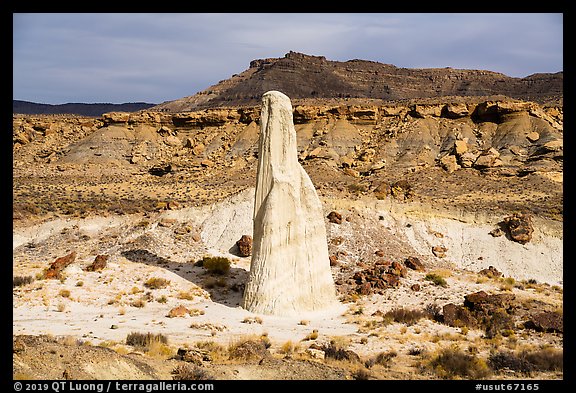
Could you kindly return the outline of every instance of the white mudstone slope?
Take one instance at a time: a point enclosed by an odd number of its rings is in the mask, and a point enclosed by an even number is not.
[[[287,96],[277,91],[269,91],[263,95],[262,101],[256,190],[255,194],[253,232],[253,246],[249,280],[246,285],[242,306],[249,311],[256,313],[286,316],[328,308],[337,305],[336,293],[330,267],[322,205],[308,175],[298,162],[296,133],[293,123],[291,102]]]

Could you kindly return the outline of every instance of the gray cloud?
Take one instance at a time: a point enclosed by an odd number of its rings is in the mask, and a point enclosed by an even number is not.
[[[83,102],[117,102],[142,101],[158,103],[191,95],[246,69],[253,58],[281,57],[290,50],[316,55],[322,55],[331,60],[366,59],[410,68],[442,67],[486,69],[521,78],[533,73],[562,71],[563,57],[563,14],[362,14],[358,13],[296,14],[89,14],[13,14],[13,98],[48,103]]]

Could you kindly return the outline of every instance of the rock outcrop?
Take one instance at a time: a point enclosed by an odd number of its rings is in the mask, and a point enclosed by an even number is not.
[[[255,194],[252,255],[249,280],[246,284],[242,306],[251,312],[276,315],[296,315],[302,312],[319,310],[336,305],[336,293],[330,268],[323,209],[310,178],[298,162],[296,134],[293,122],[291,101],[287,96],[277,91],[270,91],[263,95],[262,103],[256,190]]]

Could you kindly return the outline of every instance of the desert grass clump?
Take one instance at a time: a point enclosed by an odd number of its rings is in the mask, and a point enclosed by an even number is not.
[[[341,361],[347,361],[353,363],[360,362],[360,358],[356,353],[350,350],[346,349],[349,343],[346,338],[336,337],[329,341],[331,342],[328,345],[324,346],[325,358],[328,358]]]
[[[428,365],[438,376],[444,379],[456,379],[460,378],[471,379],[481,379],[486,377],[490,374],[490,370],[487,364],[480,358],[472,354],[467,353],[457,347],[443,348],[438,355],[432,358]]]
[[[212,380],[213,378],[207,371],[198,366],[194,365],[186,364],[177,366],[171,373],[173,375],[172,380]]]
[[[390,319],[395,322],[401,323],[405,323],[406,325],[410,326],[416,323],[421,319],[429,315],[423,310],[418,310],[414,309],[412,310],[401,307],[397,307],[384,314],[383,319]]]
[[[13,288],[16,287],[26,285],[32,283],[34,280],[35,279],[31,276],[16,276],[14,277],[13,278]]]
[[[316,340],[318,338],[319,334],[317,329],[313,329],[313,331],[307,335],[306,336],[303,340],[304,341]]]
[[[386,367],[390,367],[391,360],[397,356],[398,355],[396,351],[392,350],[387,352],[382,352],[375,356],[369,359],[365,362],[365,367],[367,368],[371,368],[375,365],[380,365]]]
[[[424,278],[425,280],[430,281],[435,285],[445,287],[449,286],[448,285],[445,279],[441,275],[434,273],[428,273]]]
[[[201,261],[201,266],[209,272],[209,273],[221,275],[227,274],[230,270],[231,262],[228,258],[222,257],[215,257],[205,256]]]
[[[151,332],[145,333],[133,332],[128,334],[126,338],[126,345],[143,348],[151,347],[149,346],[153,343],[157,343],[168,344],[168,340],[166,336],[160,333],[156,334],[150,333]]]
[[[63,289],[59,291],[59,296],[66,298],[69,298],[71,294],[71,292],[70,291],[66,289]]]
[[[278,352],[282,354],[289,355],[295,352],[296,346],[290,339],[283,344],[281,346],[278,351]]]
[[[430,319],[436,322],[442,322],[443,320],[442,308],[437,304],[435,303],[430,303],[425,306],[424,310]]]
[[[164,288],[170,284],[170,280],[169,280],[162,278],[154,277],[150,277],[144,284],[145,287],[152,289],[159,289]]]
[[[242,321],[242,323],[253,324],[253,323],[262,324],[263,322],[263,321],[260,317],[256,316],[257,317],[245,317]]]
[[[201,341],[195,343],[195,347],[203,351],[208,353],[209,357],[211,358],[213,362],[224,362],[228,357],[228,352],[227,348],[220,344],[213,341]]]

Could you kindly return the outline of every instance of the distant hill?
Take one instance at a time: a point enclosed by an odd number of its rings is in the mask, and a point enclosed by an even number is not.
[[[153,104],[140,102],[116,104],[108,103],[81,103],[51,104],[44,104],[18,100],[13,100],[13,114],[72,114],[84,116],[92,116],[96,117],[100,116],[104,113],[117,111],[124,112],[134,112],[156,106]]]
[[[482,70],[443,68],[402,68],[392,65],[367,60],[331,61],[322,56],[314,56],[290,51],[282,58],[253,59],[248,69],[216,84],[194,95],[160,104],[152,109],[171,112],[190,111],[208,108],[258,105],[262,94],[270,90],[280,90],[292,99],[339,99],[354,98],[387,100],[385,101],[453,96],[469,97],[501,95],[517,99],[535,101],[539,103],[562,102],[563,92],[563,72],[534,74],[523,78],[512,77],[492,71]]]

